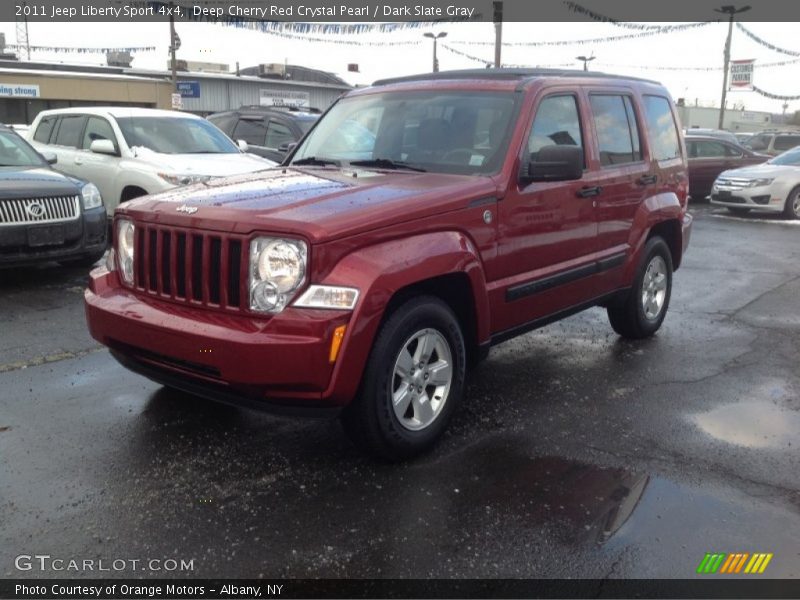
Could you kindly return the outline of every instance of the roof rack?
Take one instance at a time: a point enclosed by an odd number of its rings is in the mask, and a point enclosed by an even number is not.
[[[321,110],[317,108],[291,106],[269,105],[242,105],[239,109],[258,110],[282,110],[292,112],[303,112],[317,114],[321,114]]]
[[[598,72],[573,69],[519,68],[491,68],[487,69],[475,69],[455,70],[376,80],[372,85],[377,86],[406,82],[463,79],[496,79],[500,80],[529,79],[541,77],[605,78],[640,81],[651,83],[659,83],[653,80]]]

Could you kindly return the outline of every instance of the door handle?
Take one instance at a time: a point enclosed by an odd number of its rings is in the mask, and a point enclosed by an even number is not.
[[[658,179],[657,175],[653,174],[651,175],[644,175],[640,177],[636,182],[640,185],[651,185],[656,183]]]
[[[584,186],[576,192],[577,196],[583,198],[598,196],[602,191],[602,187],[598,186]]]

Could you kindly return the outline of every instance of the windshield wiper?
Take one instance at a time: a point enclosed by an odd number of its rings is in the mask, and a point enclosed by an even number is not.
[[[349,164],[353,166],[372,167],[384,169],[405,170],[409,170],[419,172],[426,172],[426,169],[420,167],[414,166],[404,162],[391,160],[384,158],[376,158],[376,159],[352,161]]]
[[[319,166],[331,165],[340,166],[340,162],[336,160],[315,157],[314,155],[310,157],[306,157],[292,162],[289,166],[300,165],[321,165]]]

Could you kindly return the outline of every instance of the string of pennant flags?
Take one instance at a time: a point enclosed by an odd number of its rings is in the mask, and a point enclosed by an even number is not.
[[[757,93],[769,99],[778,100],[800,100],[800,95],[780,95],[768,92],[752,84],[752,90]]]
[[[770,43],[758,36],[743,25],[738,22],[736,24],[737,28],[754,41],[759,44],[773,51],[791,56],[800,57],[800,51],[794,51],[781,48]]]
[[[157,49],[153,46],[114,47],[76,47],[52,46],[30,45],[30,46],[15,44],[5,44],[5,47],[15,51],[21,51],[25,50],[55,53],[61,53],[65,52],[82,54],[87,53],[100,53],[125,52],[131,53],[142,52],[151,52]]]
[[[574,13],[582,15],[587,17],[594,21],[600,22],[609,23],[622,28],[643,31],[658,31],[669,26],[653,25],[649,25],[627,22],[612,18],[593,11],[575,2],[568,0],[564,0],[563,2],[567,9]],[[705,25],[714,21],[709,22],[695,23],[695,25]]]

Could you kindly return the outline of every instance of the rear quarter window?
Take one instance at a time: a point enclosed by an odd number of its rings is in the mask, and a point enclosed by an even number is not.
[[[661,96],[645,95],[643,98],[648,136],[649,138],[652,157],[658,161],[670,160],[681,156],[677,125],[674,119],[668,99]]]

